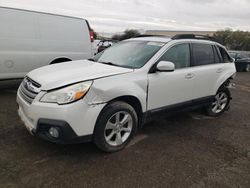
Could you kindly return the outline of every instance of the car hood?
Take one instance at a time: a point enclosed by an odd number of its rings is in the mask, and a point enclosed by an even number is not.
[[[41,85],[41,90],[49,90],[57,88],[74,83],[88,80],[92,80],[105,77],[117,75],[126,73],[133,72],[133,69],[131,69],[109,65],[99,63],[86,60],[81,60],[77,61],[73,61],[59,64],[50,65],[36,69],[26,75],[33,80]]]

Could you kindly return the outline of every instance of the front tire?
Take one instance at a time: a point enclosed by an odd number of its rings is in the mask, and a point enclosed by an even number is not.
[[[221,115],[228,109],[230,104],[231,96],[230,92],[228,88],[222,87],[224,88],[219,89],[215,97],[213,102],[208,106],[206,112],[207,110],[207,115],[214,117],[220,116]]]
[[[120,150],[124,148],[129,142],[135,134],[137,130],[138,122],[138,117],[133,107],[125,102],[116,101],[109,104],[105,107],[99,116],[95,127],[94,134],[94,142],[98,148],[106,152],[115,152]]]

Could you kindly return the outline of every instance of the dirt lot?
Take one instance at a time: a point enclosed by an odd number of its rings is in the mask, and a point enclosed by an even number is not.
[[[15,102],[15,84],[10,88],[0,90],[0,187],[79,187],[198,187],[250,187],[250,73],[239,73],[235,82],[237,87],[232,90],[233,98],[231,109],[219,118],[212,118],[205,116],[200,112],[193,112],[182,114],[165,120],[161,120],[149,123],[140,131],[138,135],[126,149],[120,152],[112,154],[101,153],[92,143],[73,145],[57,145],[46,142],[29,135],[22,123],[17,116],[17,106]]]

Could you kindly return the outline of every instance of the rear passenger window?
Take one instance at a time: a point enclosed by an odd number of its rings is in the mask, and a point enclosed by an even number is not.
[[[195,66],[204,65],[214,64],[214,55],[212,46],[208,44],[192,44],[193,57],[194,63]]]
[[[216,47],[214,46],[213,45],[214,55],[214,59],[215,63],[221,63],[221,59],[218,51]]]
[[[161,57],[159,61],[169,61],[174,63],[176,69],[188,67],[190,66],[190,51],[189,44],[178,44],[171,48]]]
[[[228,63],[231,62],[231,59],[227,52],[225,51],[226,50],[220,47],[218,47],[222,57],[224,63]]]

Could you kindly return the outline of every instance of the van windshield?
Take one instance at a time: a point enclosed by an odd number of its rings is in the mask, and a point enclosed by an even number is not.
[[[113,46],[98,54],[93,58],[91,60],[102,63],[109,64],[115,66],[119,66],[129,68],[140,68],[146,64],[153,56],[157,52],[158,52],[165,43],[159,42],[137,41],[126,41],[113,45]]]

